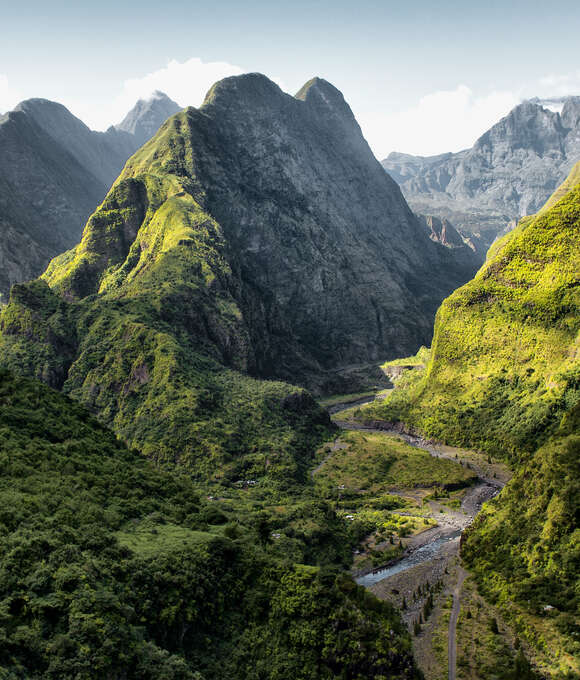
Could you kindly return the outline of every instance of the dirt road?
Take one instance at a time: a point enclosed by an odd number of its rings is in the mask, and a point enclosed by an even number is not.
[[[457,583],[453,593],[453,604],[449,622],[448,649],[448,680],[455,680],[456,676],[456,632],[457,624],[460,612],[460,596],[463,583],[468,573],[460,566],[458,569]]]

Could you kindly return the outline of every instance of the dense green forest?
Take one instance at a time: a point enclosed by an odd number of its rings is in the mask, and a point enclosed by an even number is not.
[[[41,383],[0,372],[0,678],[153,678],[158,679],[243,678],[417,678],[410,652],[410,640],[395,611],[353,583],[340,569],[349,562],[352,542],[346,526],[325,502],[305,499],[276,524],[293,536],[288,549],[271,538],[271,517],[257,503],[242,510],[216,498],[208,500],[182,468],[162,469],[122,444],[80,406]]]

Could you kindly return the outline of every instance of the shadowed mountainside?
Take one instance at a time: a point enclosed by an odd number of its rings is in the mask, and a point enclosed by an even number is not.
[[[60,104],[42,99],[25,100],[0,119],[0,293],[7,298],[11,284],[38,276],[52,257],[77,243],[86,219],[104,197],[129,156],[151,136],[168,116],[180,110],[176,104],[158,93],[155,99],[147,102],[140,101],[126,119],[133,120],[130,130],[110,128],[105,132],[92,131]]]

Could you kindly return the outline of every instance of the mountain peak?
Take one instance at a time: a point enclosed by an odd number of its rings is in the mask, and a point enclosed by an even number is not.
[[[474,145],[473,149],[481,149],[486,152],[505,154],[509,150],[524,148],[532,151],[540,157],[555,150],[561,153],[561,139],[564,133],[559,113],[545,108],[540,104],[530,100],[525,100],[516,106],[503,118],[479,138]]]
[[[115,130],[127,132],[135,136],[140,145],[149,140],[165,120],[176,113],[181,110],[181,107],[164,93],[156,89],[147,99],[139,99],[135,105],[127,114],[121,123],[115,126]]]
[[[89,129],[81,120],[76,117],[63,105],[57,102],[41,98],[31,98],[21,102],[15,107],[14,111],[21,112],[25,114],[35,121],[41,128],[54,137],[58,139],[64,134],[84,134],[89,133]]]
[[[324,96],[341,99],[344,101],[342,94],[337,88],[327,81],[317,76],[315,76],[304,84],[295,97],[305,101],[311,96]]]
[[[254,105],[265,102],[270,108],[275,100],[284,96],[284,94],[278,85],[261,73],[247,73],[240,75],[227,77],[215,83],[206,94],[202,107],[229,108],[232,103],[239,105],[243,103]]]
[[[561,113],[562,124],[569,129],[574,129],[580,127],[580,96],[570,96],[565,99]]]
[[[339,117],[354,121],[354,116],[349,106],[346,102],[341,92],[337,88],[327,81],[319,77],[314,77],[302,86],[302,87],[295,96],[296,99],[303,101],[319,113],[326,116],[330,114]]]

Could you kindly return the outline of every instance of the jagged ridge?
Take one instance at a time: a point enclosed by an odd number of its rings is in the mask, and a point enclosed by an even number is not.
[[[498,233],[502,233],[510,222],[538,211],[580,158],[580,97],[567,97],[560,112],[551,111],[535,101],[524,101],[477,140],[471,149],[429,157],[419,157],[393,153],[382,162],[383,166],[400,185],[413,210],[446,218],[467,234],[479,234],[488,246]]]

